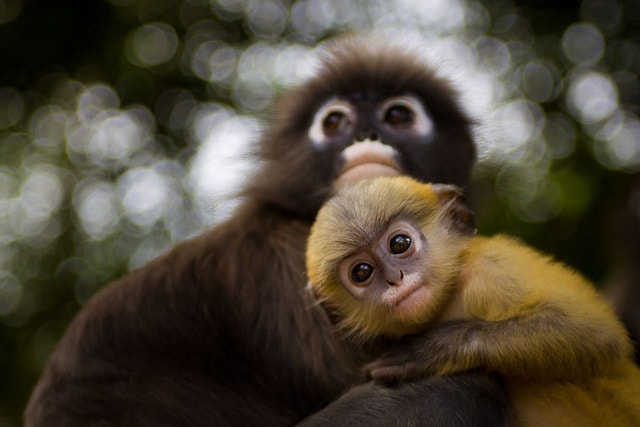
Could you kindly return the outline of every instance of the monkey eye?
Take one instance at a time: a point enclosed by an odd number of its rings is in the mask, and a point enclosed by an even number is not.
[[[360,262],[353,267],[351,272],[351,276],[352,280],[356,283],[362,283],[368,280],[371,276],[373,274],[374,268],[370,263]]]
[[[353,126],[357,119],[354,106],[344,100],[334,98],[329,100],[317,110],[313,116],[312,122],[308,132],[309,140],[318,147],[321,147],[331,143],[336,138],[347,134],[352,130]]]
[[[322,122],[323,132],[328,136],[337,136],[344,132],[345,128],[349,125],[349,120],[345,113],[341,111],[332,111],[326,116]]]
[[[412,241],[410,237],[402,234],[399,234],[392,237],[389,243],[389,249],[392,254],[401,254],[406,252],[411,247]]]
[[[408,94],[386,99],[377,109],[378,119],[387,127],[396,132],[408,133],[418,137],[427,138],[431,137],[434,132],[434,125],[431,117],[420,99],[414,95]]]
[[[414,112],[407,107],[403,105],[393,105],[385,112],[384,118],[385,122],[389,124],[394,126],[413,123],[414,118]]]

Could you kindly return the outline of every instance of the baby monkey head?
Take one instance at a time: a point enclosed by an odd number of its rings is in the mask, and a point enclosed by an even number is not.
[[[307,247],[307,269],[311,286],[316,296],[338,314],[340,326],[357,338],[364,340],[378,336],[397,337],[422,330],[437,316],[455,288],[460,262],[469,237],[475,234],[475,216],[465,205],[461,190],[454,186],[441,184],[424,184],[407,177],[385,177],[364,181],[342,190],[322,207],[312,228]]]

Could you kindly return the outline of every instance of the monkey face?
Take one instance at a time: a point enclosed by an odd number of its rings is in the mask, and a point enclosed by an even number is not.
[[[399,217],[392,220],[380,231],[355,250],[339,260],[336,265],[335,276],[338,282],[333,286],[343,289],[342,295],[337,289],[329,292],[335,296],[329,298],[338,303],[338,309],[343,315],[343,328],[364,337],[386,336],[393,337],[422,332],[439,314],[451,295],[452,285],[451,279],[456,270],[450,267],[451,256],[448,233],[425,229],[416,220],[409,217]]]
[[[346,99],[333,98],[323,104],[314,115],[308,134],[309,140],[317,151],[328,150],[335,152],[335,187],[339,188],[352,184],[362,179],[380,176],[396,176],[404,173],[404,168],[400,145],[426,145],[432,140],[434,133],[433,122],[420,100],[415,95],[403,95],[377,101],[373,100],[351,102]]]
[[[455,93],[446,81],[437,76],[416,54],[404,46],[390,42],[355,37],[340,39],[329,45],[321,59],[317,73],[306,82],[284,93],[278,100],[268,128],[259,148],[265,166],[247,191],[251,197],[266,201],[298,214],[313,217],[321,206],[336,190],[350,186],[360,180],[381,176],[408,175],[422,182],[438,182],[455,184],[463,188],[467,187],[475,157],[475,149],[470,130],[470,121],[458,104]]]
[[[384,307],[390,315],[400,321],[413,318],[427,310],[438,290],[430,286],[428,265],[430,257],[426,238],[418,225],[411,221],[402,219],[396,219],[367,245],[344,259],[338,264],[337,273],[342,286],[355,298],[367,304],[372,304]]]
[[[423,331],[440,315],[456,288],[462,255],[471,236],[475,234],[475,217],[466,206],[460,190],[454,186],[441,184],[424,184],[405,176],[376,178],[345,187],[326,203],[319,212],[310,234],[307,246],[307,271],[311,287],[318,298],[337,312],[341,326],[347,332],[365,339],[382,335],[392,337]]]

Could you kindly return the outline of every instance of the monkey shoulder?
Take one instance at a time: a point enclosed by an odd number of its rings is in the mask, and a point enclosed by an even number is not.
[[[180,335],[176,325],[183,319],[193,317],[193,312],[205,295],[204,289],[197,281],[187,282],[179,278],[195,276],[199,262],[198,254],[204,242],[195,239],[180,244],[147,264],[104,286],[86,302],[70,325],[59,347],[66,358],[70,358],[72,354],[99,359],[103,356],[108,357],[110,352],[133,353],[148,342],[153,343],[153,336],[161,336]],[[158,344],[166,341],[157,339]]]
[[[613,335],[619,337],[621,342],[626,340],[624,331],[611,306],[600,294],[595,285],[578,272],[565,264],[509,236],[498,235],[491,237],[478,237],[471,247],[474,254],[471,264],[475,265],[468,276],[484,286],[477,288],[476,293],[491,299],[485,303],[497,311],[515,312],[534,308],[547,307],[573,319],[581,319],[605,328]]]
[[[580,290],[592,295],[594,287],[587,279],[569,266],[538,250],[523,243],[516,238],[504,235],[497,235],[489,237],[479,236],[472,239],[472,243],[469,247],[469,264],[473,266],[477,272],[481,272],[495,278],[499,277],[520,287],[524,287],[530,290],[540,287],[548,288],[552,286],[569,289],[573,292]]]
[[[592,284],[576,271],[512,237],[503,235],[496,235],[491,237],[479,236],[472,238],[466,252],[465,263],[460,283],[464,298],[468,301],[468,306],[481,309],[498,317],[522,309],[521,307],[552,304],[564,310],[574,310],[578,301],[591,308],[595,307],[602,312],[608,310]]]
[[[524,245],[514,238],[503,235],[496,235],[491,237],[477,236],[471,239],[465,252],[463,274],[463,282],[471,281],[477,287],[498,289],[504,287],[513,288],[514,281],[525,287],[528,283],[528,274],[531,268],[530,262],[535,261],[536,263],[545,262],[544,256]]]
[[[141,345],[147,335],[164,335],[164,340],[150,340],[150,344],[157,345],[169,341],[172,336],[181,341],[185,333],[176,329],[179,323],[185,330],[185,322],[191,323],[194,331],[206,328],[206,322],[215,323],[232,315],[224,311],[225,304],[216,304],[216,311],[210,305],[209,301],[241,301],[233,308],[237,311],[255,312],[261,298],[250,299],[243,294],[270,287],[258,286],[267,277],[283,277],[283,270],[289,271],[291,286],[303,286],[305,281],[293,279],[303,276],[303,250],[309,222],[289,219],[278,213],[241,210],[236,217],[213,227],[200,235],[180,243],[147,264],[104,286],[87,301],[69,327],[69,332],[61,344],[69,351],[82,347],[85,354],[95,344],[97,351],[104,351],[111,345],[118,347],[122,343],[134,343],[131,348]],[[273,270],[280,273],[276,276]]]

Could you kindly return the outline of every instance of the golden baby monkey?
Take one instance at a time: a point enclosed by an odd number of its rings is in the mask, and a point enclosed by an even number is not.
[[[312,289],[324,306],[337,317],[340,329],[355,341],[363,344],[377,342],[382,354],[366,367],[367,374],[378,381],[388,382],[477,370],[497,373],[504,381],[513,405],[518,426],[640,426],[640,372],[630,359],[631,346],[625,330],[609,306],[586,279],[567,267],[506,236],[476,237],[475,216],[465,205],[460,191],[452,185],[423,184],[405,176],[364,181],[339,193],[320,210],[308,241],[307,268]]]

